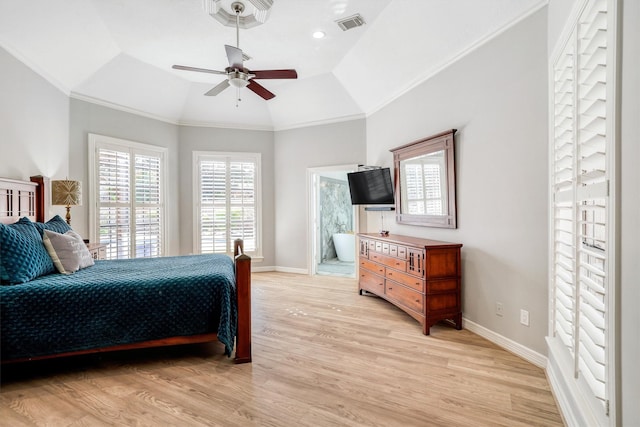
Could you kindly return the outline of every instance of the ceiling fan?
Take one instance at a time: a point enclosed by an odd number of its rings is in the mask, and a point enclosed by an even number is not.
[[[255,81],[255,79],[297,79],[297,73],[295,69],[270,70],[250,70],[244,67],[243,62],[243,53],[239,46],[239,29],[240,15],[244,10],[244,4],[240,2],[235,2],[230,6],[236,15],[236,23],[237,43],[236,47],[225,45],[226,54],[230,65],[223,71],[213,70],[180,65],[173,65],[172,68],[182,70],[214,74],[226,75],[227,79],[223,81],[204,94],[207,96],[213,96],[217,95],[230,86],[240,89],[246,87],[261,97],[266,100],[273,99],[275,95],[264,87]]]

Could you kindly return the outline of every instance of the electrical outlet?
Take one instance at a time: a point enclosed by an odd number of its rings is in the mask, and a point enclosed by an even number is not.
[[[504,308],[502,303],[500,302],[496,302],[496,315],[501,317],[503,316],[503,312]]]
[[[522,325],[529,326],[529,311],[522,309],[520,311],[520,322]]]

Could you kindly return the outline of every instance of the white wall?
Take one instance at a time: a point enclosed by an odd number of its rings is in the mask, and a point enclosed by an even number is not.
[[[390,149],[453,128],[457,129],[456,148],[458,229],[454,230],[400,225],[388,220],[391,233],[462,243],[462,287],[463,317],[542,355],[547,354],[544,340],[547,330],[547,79],[546,12],[544,8],[465,57],[367,119],[367,159],[369,163],[392,165]],[[530,327],[519,324],[520,308],[530,311]],[[370,214],[368,232],[377,231],[379,222],[376,215]],[[498,317],[495,313],[496,301],[504,304],[504,317]]]
[[[89,222],[88,195],[88,134],[92,133],[168,148],[167,199],[169,203],[168,208],[168,255],[180,255],[179,223],[180,219],[180,205],[175,202],[179,199],[178,182],[178,126],[152,119],[75,99],[71,99],[70,119],[68,123],[69,131],[69,173],[72,178],[81,180],[87,190],[83,191],[83,206],[72,207],[72,227],[85,237],[89,237],[88,226]]]
[[[622,4],[622,48],[621,97],[620,200],[620,279],[618,284],[620,307],[619,319],[620,359],[620,383],[622,395],[621,402],[622,425],[629,426],[640,423],[640,368],[638,364],[640,357],[640,333],[638,329],[640,325],[640,191],[640,27],[640,2],[636,0],[624,0]]]
[[[275,189],[274,182],[274,141],[273,132],[267,131],[244,130],[181,126],[179,132],[179,168],[180,172],[179,181],[180,195],[178,201],[181,207],[180,236],[181,249],[183,254],[193,253],[193,179],[192,175],[193,165],[193,151],[249,152],[261,154],[262,188],[262,225],[263,253],[264,259],[260,264],[254,263],[254,267],[273,267],[275,262],[275,254],[274,243],[275,239],[274,220]]]
[[[56,179],[64,179],[69,173],[69,100],[67,96],[6,51],[0,47],[0,67],[2,71],[0,81],[0,176],[14,179],[29,180],[30,175],[41,175]],[[56,207],[48,214],[60,213],[64,215],[64,208]]]
[[[301,272],[308,271],[307,256],[309,242],[307,218],[308,218],[308,191],[306,178],[307,168],[349,164],[364,164],[366,159],[365,122],[363,118],[362,120],[336,123],[304,128],[279,131],[275,133],[275,183],[276,193],[275,216],[275,236],[276,266]]]

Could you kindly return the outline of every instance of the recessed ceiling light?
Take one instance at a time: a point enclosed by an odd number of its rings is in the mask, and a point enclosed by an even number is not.
[[[322,31],[317,31],[313,33],[313,37],[317,39],[321,39],[325,37],[326,34]]]

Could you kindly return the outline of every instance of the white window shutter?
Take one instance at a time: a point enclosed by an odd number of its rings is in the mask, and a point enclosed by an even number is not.
[[[131,242],[131,211],[130,207],[131,193],[131,161],[129,153],[105,148],[98,148],[98,159],[99,211],[98,225],[100,242],[106,245],[106,259],[129,258]]]
[[[119,259],[162,256],[164,251],[165,210],[163,196],[164,153],[166,149],[103,136],[89,134],[90,156],[93,160],[92,176],[93,190],[90,194],[93,201],[91,210],[93,234],[98,241],[106,245],[106,259]]]
[[[613,216],[614,208],[611,204],[610,187],[615,163],[611,151],[615,145],[613,133],[614,121],[612,116],[614,92],[612,63],[615,35],[609,27],[616,17],[608,13],[609,5],[615,5],[615,0],[585,0],[583,8],[578,15],[577,22],[564,48],[554,61],[552,167],[552,199],[553,245],[551,259],[553,296],[552,331],[566,348],[573,361],[572,377],[590,405],[599,424],[606,424],[613,390],[613,325],[607,321],[611,318],[612,290],[613,282],[610,265],[613,255]]]
[[[577,151],[578,155],[577,199],[579,208],[578,236],[580,244],[578,253],[579,309],[579,371],[597,398],[605,405],[607,398],[606,388],[605,349],[607,339],[605,326],[608,279],[606,273],[607,252],[606,235],[606,214],[608,190],[608,177],[606,165],[607,129],[606,104],[607,98],[607,0],[590,1],[582,14],[577,27],[578,89],[577,99],[578,113]]]
[[[196,250],[201,253],[232,253],[234,240],[239,238],[244,240],[244,250],[248,253],[255,254],[259,252],[259,234],[258,201],[259,187],[258,182],[259,156],[251,154],[232,154],[194,153],[194,161],[197,165],[197,175],[194,180],[198,187],[196,197],[199,204],[197,211],[195,236]]]
[[[553,265],[555,288],[555,299],[554,332],[562,341],[573,356],[575,348],[576,307],[575,264],[574,193],[573,189],[575,156],[574,149],[574,117],[575,107],[574,102],[575,46],[570,39],[554,68],[554,100],[553,183],[554,198],[553,202],[553,238],[554,242]]]
[[[158,257],[162,255],[162,220],[163,222],[161,191],[161,160],[159,156],[136,154],[134,167],[135,179],[135,244],[136,258],[145,257]]]

